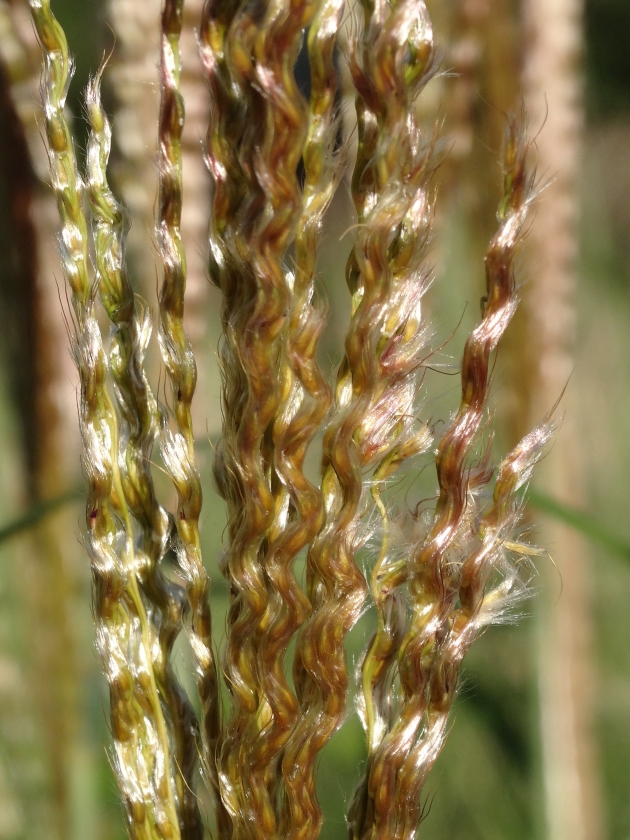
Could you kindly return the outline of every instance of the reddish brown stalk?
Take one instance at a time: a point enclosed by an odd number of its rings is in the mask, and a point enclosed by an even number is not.
[[[292,391],[285,403],[288,423],[281,416],[274,427],[277,473],[286,489],[296,521],[282,532],[276,542],[285,546],[285,563],[288,568],[299,551],[311,543],[324,523],[324,505],[321,492],[305,479],[303,465],[307,448],[327,413],[331,398],[330,387],[323,377],[315,357],[317,341],[324,323],[324,314],[313,302],[317,249],[323,216],[334,194],[337,181],[332,147],[336,136],[335,111],[335,95],[337,81],[333,57],[343,4],[342,0],[323,0],[309,30],[308,43],[311,85],[309,130],[303,152],[305,178],[302,209],[296,232],[296,258],[293,307],[288,326],[286,356]],[[296,772],[296,760],[290,748],[285,752],[282,768],[285,795],[281,807],[280,836],[287,837],[302,795],[300,774]],[[295,610],[273,652],[275,660],[274,669],[285,685],[284,658],[289,641],[310,611],[310,603],[293,577],[293,588],[300,611]],[[292,727],[298,723],[296,698],[291,694]],[[285,727],[283,747],[290,729]]]
[[[316,361],[317,343],[325,322],[324,308],[313,303],[317,250],[323,216],[334,194],[338,181],[333,150],[336,135],[334,118],[336,78],[333,55],[342,7],[341,0],[321,2],[309,30],[308,49],[311,72],[311,91],[307,136],[302,152],[304,176],[301,210],[295,238],[295,272],[287,276],[293,293],[280,369],[282,408],[273,425],[273,457],[276,477],[275,500],[276,518],[269,532],[265,568],[272,586],[265,622],[268,626],[261,650],[263,689],[272,717],[258,739],[257,748],[272,803],[277,799],[278,776],[277,765],[292,730],[298,721],[299,706],[285,674],[284,661],[290,641],[310,612],[310,604],[296,578],[293,567],[297,554],[311,542],[324,523],[323,494],[304,476],[304,461],[308,447],[320,427],[330,405],[330,389]],[[286,796],[284,803],[278,803],[281,821],[278,836],[286,836],[297,793],[293,788],[294,769],[290,755],[285,755],[283,774]],[[292,94],[297,103],[301,101],[294,87]]]
[[[248,83],[257,87],[261,94],[264,131],[255,148],[251,166],[264,194],[250,239],[251,259],[257,290],[256,300],[242,335],[238,335],[239,353],[248,385],[248,398],[237,434],[239,468],[247,490],[243,527],[231,549],[230,570],[233,581],[238,579],[249,563],[262,563],[269,593],[265,601],[265,610],[254,623],[257,677],[256,707],[245,715],[237,709],[224,746],[224,769],[239,799],[239,809],[234,820],[235,836],[263,837],[276,834],[273,757],[278,755],[298,710],[283,677],[278,680],[278,663],[282,671],[281,649],[274,653],[274,632],[281,646],[288,644],[284,631],[273,624],[277,621],[278,599],[285,599],[289,610],[298,610],[293,622],[301,620],[305,609],[304,599],[295,584],[288,592],[283,579],[282,559],[272,555],[268,563],[266,541],[276,541],[284,518],[284,490],[268,479],[274,460],[273,445],[267,430],[282,422],[283,399],[289,397],[280,378],[287,310],[291,308],[291,292],[282,263],[287,247],[294,235],[302,201],[296,171],[301,156],[306,125],[304,102],[292,73],[304,30],[315,8],[306,2],[264,4],[252,43],[253,63],[247,72]],[[240,644],[238,622],[232,629],[232,641]],[[231,675],[242,676],[244,666],[237,661]],[[275,674],[267,671],[276,659]]]
[[[409,586],[413,616],[398,655],[401,692],[399,716],[377,750],[369,776],[370,813],[361,837],[412,840],[422,817],[420,794],[428,772],[439,752],[446,733],[447,714],[455,694],[457,669],[444,668],[443,652],[448,642],[453,612],[461,582],[461,557],[470,539],[471,522],[474,517],[470,461],[487,406],[490,372],[489,360],[513,314],[517,303],[513,263],[515,250],[531,200],[532,178],[528,165],[529,146],[523,139],[518,121],[512,119],[506,143],[504,194],[499,210],[500,227],[486,254],[487,292],[483,319],[466,342],[462,363],[462,401],[457,414],[438,446],[436,459],[439,493],[434,520],[428,537],[418,547],[411,561]]]
[[[236,49],[231,33],[240,11],[238,2],[205,0],[200,35],[201,58],[209,81],[211,113],[207,139],[208,162],[214,186],[210,222],[210,278],[222,293],[222,321],[223,329],[220,357],[223,385],[222,390],[223,434],[216,453],[214,472],[219,492],[227,504],[227,554],[244,524],[246,488],[238,466],[237,434],[247,400],[249,387],[239,354],[238,335],[242,333],[256,294],[256,285],[248,258],[247,238],[252,225],[249,208],[260,202],[260,191],[252,178],[250,158],[252,127],[248,114],[260,111],[260,99],[234,71],[234,64],[229,59]],[[240,620],[245,626],[264,610],[266,601],[266,585],[260,568],[250,567],[248,580],[238,586],[231,585],[232,602],[228,621],[231,628]],[[217,812],[218,835],[223,839],[231,833],[230,813],[239,807],[232,799],[224,781]],[[247,681],[238,681],[231,689],[237,704],[254,706],[254,696],[248,692]],[[252,632],[244,632],[240,641],[242,663],[254,660]],[[238,640],[226,654],[226,659],[238,656]],[[227,564],[223,569],[225,576],[232,580]]]
[[[234,837],[260,837],[276,831],[274,763],[296,712],[281,671],[282,651],[289,639],[278,609],[302,613],[306,603],[286,572],[295,548],[287,543],[278,555],[278,542],[285,523],[287,495],[281,481],[272,476],[274,468],[273,425],[283,437],[290,415],[281,406],[290,393],[282,373],[286,312],[291,310],[291,291],[282,261],[296,230],[302,199],[296,174],[306,129],[304,102],[292,74],[303,31],[315,9],[306,2],[243,4],[236,15],[219,4],[207,4],[203,55],[211,78],[214,101],[236,117],[232,126],[226,119],[228,141],[211,129],[209,148],[215,184],[214,216],[211,246],[216,264],[216,276],[224,294],[225,363],[224,408],[225,416],[224,435],[217,465],[218,483],[231,508],[227,572],[234,595],[229,618],[226,669],[235,702],[222,750],[222,795],[233,821]],[[286,478],[286,452],[278,465]],[[243,94],[239,102],[231,87],[236,86]],[[274,543],[267,562],[268,538]],[[293,538],[304,542],[305,535],[298,533]],[[217,106],[217,120],[225,116]]]
[[[354,560],[362,541],[360,524],[366,510],[363,476],[366,470],[375,468],[394,447],[410,436],[409,420],[413,417],[415,386],[396,365],[406,368],[409,359],[397,353],[406,329],[417,352],[419,304],[424,284],[417,257],[426,236],[427,208],[425,192],[417,205],[418,189],[426,177],[426,156],[408,122],[415,97],[429,76],[432,56],[430,32],[417,17],[417,5],[403,2],[396,10],[366,8],[366,27],[360,45],[351,50],[351,68],[358,92],[359,152],[352,186],[359,220],[355,248],[348,266],[348,282],[353,298],[353,314],[345,345],[345,357],[337,377],[335,412],[323,439],[323,488],[327,521],[309,551],[307,571],[308,592],[314,611],[299,640],[295,672],[302,716],[288,744],[284,764],[290,771],[294,794],[289,837],[314,839],[319,834],[322,817],[316,794],[316,758],[344,718],[348,679],[343,640],[360,615],[367,585]],[[404,291],[398,282],[408,271],[415,288]],[[413,54],[411,69],[404,64],[410,49]],[[417,356],[410,367],[417,369]]]

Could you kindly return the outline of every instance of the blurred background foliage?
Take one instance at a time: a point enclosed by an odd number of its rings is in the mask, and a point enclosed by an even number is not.
[[[124,836],[122,813],[107,756],[107,698],[93,646],[88,562],[80,545],[82,507],[77,495],[39,522],[0,542],[0,840],[35,838],[115,840]],[[584,88],[586,114],[580,182],[580,249],[577,292],[578,324],[573,388],[578,414],[572,418],[585,478],[583,505],[588,517],[623,545],[630,545],[628,506],[630,457],[630,4],[627,0],[587,0],[585,10]],[[540,691],[539,654],[547,643],[535,604],[544,588],[552,607],[563,597],[564,576],[543,559],[546,570],[534,583],[537,597],[525,605],[518,624],[489,630],[468,656],[450,737],[425,790],[427,815],[422,832],[436,840],[528,840],[549,837],[541,733],[546,712]],[[630,840],[630,610],[630,560],[594,541],[588,542],[587,613],[579,618],[590,635],[590,717],[594,746],[587,775],[596,785],[593,827],[583,834],[590,840]],[[16,166],[8,127],[0,138],[0,527],[80,483],[78,443],[70,443],[55,487],[29,489],[29,468],[37,442],[28,426],[33,340],[27,312],[32,291],[24,279],[24,264],[16,257],[11,212]],[[438,209],[439,233],[435,252],[441,268],[429,302],[439,335],[453,338],[443,353],[457,361],[469,326],[474,324],[483,291],[479,207],[492,205],[492,195],[448,204],[450,170],[445,163],[443,210]],[[219,381],[214,355],[219,335],[217,296],[207,288],[197,346],[201,359],[203,397],[197,417],[206,501],[203,523],[204,556],[214,582],[215,627],[223,628],[228,597],[218,567],[224,517],[211,480],[211,445],[220,432]],[[77,67],[69,98],[80,156],[86,146],[81,93],[114,41],[103,2],[96,0],[55,0],[54,9],[66,31]],[[357,716],[349,713],[348,722],[327,747],[320,766],[320,789],[327,816],[323,840],[345,836],[344,815],[364,753]],[[321,349],[324,366],[333,367],[348,310],[343,279],[349,211],[348,189],[342,186],[332,212],[320,269],[334,313]],[[473,80],[472,102],[482,126],[473,125],[470,156],[488,184],[497,184],[496,151],[483,134],[483,115],[493,112],[496,102],[477,89]],[[437,373],[427,382],[429,411],[435,418],[453,409],[456,381]],[[48,561],[51,544],[61,547],[54,578],[65,586],[61,617]],[[508,75],[509,54],[496,60],[485,90],[496,90]],[[363,620],[348,639],[349,656],[356,660],[369,628]],[[176,655],[183,680],[191,681],[184,651]],[[533,514],[533,538],[546,514],[538,509]],[[518,21],[519,5],[515,0],[506,11]],[[440,112],[440,101],[427,104],[428,116]],[[49,351],[68,355],[65,345]],[[109,90],[111,111],[116,94]],[[67,436],[78,436],[74,424]]]

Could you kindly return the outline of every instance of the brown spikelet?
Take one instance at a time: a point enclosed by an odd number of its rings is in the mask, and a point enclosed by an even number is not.
[[[528,164],[529,145],[523,139],[518,121],[513,119],[509,127],[505,156],[504,196],[498,212],[500,227],[489,246],[486,258],[487,290],[483,319],[466,342],[462,364],[462,401],[458,412],[439,444],[435,459],[440,493],[428,537],[418,546],[410,562],[409,582],[412,616],[398,655],[401,694],[399,715],[376,751],[369,774],[367,819],[359,836],[412,840],[422,817],[420,794],[428,772],[438,754],[446,733],[447,715],[456,691],[458,666],[450,668],[441,655],[448,644],[452,615],[461,586],[462,562],[475,518],[474,499],[475,483],[488,481],[487,475],[477,479],[470,466],[470,458],[486,411],[489,383],[489,361],[517,306],[513,259],[531,199],[532,179]],[[537,448],[530,442],[528,451]]]
[[[330,403],[330,389],[319,368],[316,358],[317,341],[324,325],[324,313],[319,305],[313,302],[317,249],[323,216],[333,196],[338,180],[332,145],[336,137],[334,116],[336,80],[333,55],[342,4],[339,0],[320,3],[309,30],[308,49],[311,72],[311,93],[308,114],[308,131],[302,151],[304,174],[301,209],[295,234],[295,268],[287,277],[291,288],[292,298],[279,370],[281,408],[272,427],[273,461],[277,480],[274,489],[276,515],[268,535],[264,567],[271,584],[270,598],[264,622],[266,629],[261,651],[262,689],[272,717],[258,738],[257,749],[272,803],[276,797],[281,752],[298,720],[298,704],[285,676],[284,659],[291,639],[310,611],[310,604],[296,579],[293,564],[298,553],[310,543],[322,526],[324,510],[321,492],[304,476],[304,461],[307,449],[326,414]],[[288,749],[283,760],[285,803],[278,803],[280,820],[279,836],[286,836],[296,800],[302,793],[295,786],[295,761]],[[293,81],[289,92],[306,125],[306,111]],[[295,139],[297,150],[300,139],[298,134]],[[292,71],[289,63],[284,73]]]
[[[88,190],[94,226],[86,225],[81,184],[64,110],[70,65],[65,38],[46,0],[29,0],[45,56],[45,111],[52,177],[62,223],[62,259],[72,298],[75,352],[81,380],[80,415],[88,485],[87,540],[92,560],[97,638],[110,690],[115,762],[131,836],[140,840],[202,840],[205,830],[195,791],[199,763],[209,783],[218,840],[318,840],[324,819],[317,795],[317,767],[321,752],[341,725],[352,690],[344,643],[364,609],[372,609],[375,628],[357,668],[357,705],[366,736],[368,761],[347,815],[351,840],[413,840],[423,815],[422,788],[443,744],[463,657],[479,633],[526,591],[513,556],[534,551],[511,538],[522,507],[519,494],[552,431],[548,422],[529,435],[500,463],[494,482],[484,430],[488,426],[491,361],[517,306],[514,261],[534,189],[529,145],[516,118],[508,126],[498,230],[486,251],[487,290],[480,323],[466,341],[462,364],[460,405],[435,450],[438,491],[435,506],[413,514],[395,512],[392,479],[432,446],[433,429],[418,420],[420,394],[430,352],[423,297],[430,279],[435,135],[422,132],[418,97],[436,73],[434,37],[424,0],[362,0],[345,56],[356,94],[358,148],[351,189],[357,217],[346,273],[352,309],[333,393],[317,363],[317,350],[327,313],[316,295],[318,249],[323,221],[340,178],[335,51],[345,0],[203,0],[199,43],[212,108],[206,151],[211,175],[210,276],[222,295],[223,436],[215,460],[215,478],[228,512],[222,569],[230,591],[223,673],[231,704],[223,726],[209,606],[209,579],[201,558],[199,526],[202,496],[191,416],[198,372],[185,322],[187,271],[182,229],[184,116],[181,45],[185,0],[164,0],[160,21],[157,241],[163,276],[159,291],[159,342],[168,381],[163,406],[151,392],[143,365],[151,324],[125,273],[126,220],[107,183],[111,130],[100,103],[100,74],[88,89]],[[202,717],[199,723],[171,668],[172,646],[184,626],[194,654]],[[159,504],[153,484],[150,455],[159,436],[165,466],[179,497],[174,518]],[[308,103],[296,83],[295,66],[306,37],[312,92]],[[320,487],[308,479],[306,451],[323,429]],[[185,588],[170,582],[160,569],[169,547],[176,553]],[[107,352],[96,315],[97,292],[112,325]],[[302,552],[307,556],[304,589],[295,568]],[[292,682],[284,660],[295,642]]]

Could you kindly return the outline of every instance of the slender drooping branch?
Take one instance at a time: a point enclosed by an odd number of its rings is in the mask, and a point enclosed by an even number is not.
[[[364,538],[360,526],[369,504],[363,476],[376,469],[386,456],[411,438],[416,388],[414,373],[419,367],[418,354],[425,336],[419,327],[420,301],[425,284],[417,260],[427,234],[428,206],[422,185],[426,180],[426,151],[420,148],[417,133],[406,124],[413,101],[431,72],[431,46],[422,24],[411,34],[413,15],[387,12],[383,7],[366,26],[361,47],[351,45],[350,64],[359,92],[359,149],[353,184],[358,220],[356,243],[346,271],[352,298],[352,318],[345,344],[345,356],[337,376],[334,412],[324,437],[322,486],[327,521],[309,550],[307,570],[308,595],[313,605],[313,616],[305,626],[298,643],[295,675],[303,713],[288,746],[285,764],[292,763],[292,785],[297,795],[290,837],[315,838],[319,834],[322,816],[316,795],[316,757],[343,720],[348,684],[343,639],[359,617],[367,586],[354,558]],[[399,71],[408,51],[407,38],[415,38],[411,70]],[[377,84],[372,79],[370,61],[386,63]]]
[[[207,4],[203,56],[211,79],[214,104],[231,144],[214,128],[209,137],[211,167],[215,181],[214,220],[211,238],[216,280],[224,292],[224,437],[216,468],[220,489],[234,512],[230,519],[227,573],[233,594],[229,620],[226,667],[234,701],[222,753],[223,793],[237,837],[276,832],[274,766],[292,723],[296,706],[277,667],[289,637],[282,627],[284,609],[298,613],[290,622],[300,621],[306,605],[294,584],[284,585],[294,549],[282,546],[291,494],[285,490],[287,453],[278,452],[276,441],[296,406],[288,406],[291,370],[286,361],[286,322],[292,310],[292,283],[283,262],[298,223],[302,197],[296,172],[306,133],[306,106],[292,74],[303,33],[316,9],[301,1],[289,9],[282,3],[264,3],[253,9],[243,6],[236,13],[220,4]],[[265,655],[270,669],[260,663]]]
[[[160,346],[171,387],[171,413],[174,423],[162,423],[161,444],[165,466],[177,490],[178,504],[175,518],[177,529],[176,552],[185,580],[190,612],[189,638],[196,662],[197,684],[202,706],[202,731],[204,751],[204,770],[216,796],[219,792],[215,760],[220,734],[219,688],[213,648],[209,599],[210,581],[202,560],[199,531],[202,496],[200,479],[195,460],[191,407],[197,376],[195,361],[184,327],[184,299],[186,287],[186,263],[181,230],[182,200],[182,155],[181,142],[184,118],[184,104],[179,87],[181,68],[179,44],[182,28],[183,0],[166,0],[161,17],[160,80],[161,93],[158,144],[159,193],[158,202],[157,239],[164,270],[163,281],[159,294]],[[194,788],[188,794],[194,799]]]
[[[294,572],[295,557],[313,541],[325,520],[321,491],[305,477],[304,464],[307,451],[330,406],[330,388],[319,367],[316,356],[319,337],[325,324],[325,309],[314,299],[317,253],[323,218],[339,181],[339,159],[332,150],[336,139],[335,110],[336,77],[333,56],[342,7],[340,0],[320,2],[307,34],[311,89],[308,111],[291,77],[292,64],[277,69],[288,79],[287,92],[308,131],[304,139],[298,132],[293,141],[296,152],[301,140],[304,171],[300,210],[295,230],[295,257],[293,269],[284,269],[292,295],[278,371],[281,407],[272,426],[275,518],[268,535],[264,566],[271,584],[266,620],[267,628],[260,655],[264,700],[271,712],[271,719],[259,736],[257,754],[272,805],[276,804],[277,833],[284,838],[299,817],[300,782],[296,767],[300,763],[286,743],[300,719],[299,705],[285,673],[284,661],[291,640],[310,612],[310,604]],[[284,799],[277,796],[284,781]]]
[[[128,827],[134,839],[180,838],[169,735],[152,665],[154,649],[159,643],[147,613],[136,574],[144,565],[136,550],[130,509],[127,504],[118,463],[119,423],[106,384],[108,364],[94,312],[93,286],[88,266],[88,228],[81,204],[81,182],[77,172],[73,146],[64,111],[70,68],[66,38],[50,9],[49,0],[32,0],[31,7],[35,27],[45,54],[44,101],[52,180],[62,224],[60,243],[64,270],[71,294],[75,323],[75,352],[80,378],[80,423],[84,448],[84,465],[89,481],[86,542],[92,559],[97,640],[109,685],[116,768],[127,812]]]
[[[501,547],[514,489],[509,482],[509,458],[499,475],[497,504],[501,512],[500,525],[496,521],[497,513],[490,513],[486,524],[479,524],[477,493],[491,476],[487,469],[474,470],[471,461],[486,412],[490,379],[490,358],[513,315],[517,302],[514,272],[514,255],[532,198],[533,180],[528,161],[529,144],[524,140],[519,122],[512,120],[506,142],[504,192],[498,215],[500,226],[486,254],[487,290],[483,318],[466,343],[462,363],[462,400],[458,412],[439,444],[436,457],[439,497],[427,537],[416,546],[409,561],[409,592],[412,616],[397,656],[400,685],[399,714],[376,751],[369,773],[367,818],[358,836],[412,840],[422,817],[421,789],[444,741],[449,711],[456,692],[459,661],[452,658],[453,624],[461,615],[456,608],[460,590],[464,596],[463,611],[469,608],[469,591],[478,593],[473,609],[481,610],[486,558]],[[523,443],[523,453],[514,453],[511,460],[525,468],[547,435],[540,433],[531,441]],[[476,552],[475,544],[481,537],[482,547],[476,560],[465,561]],[[470,579],[463,580],[463,568]]]
[[[151,619],[159,641],[159,654],[152,663],[156,681],[172,725],[173,754],[178,772],[174,773],[184,836],[193,838],[202,835],[203,831],[194,790],[197,765],[197,720],[186,694],[176,680],[170,661],[172,648],[181,627],[185,595],[182,589],[165,578],[160,567],[170,541],[172,519],[156,498],[150,467],[152,450],[160,428],[160,413],[146,376],[144,358],[151,332],[149,313],[136,301],[124,264],[126,229],[121,209],[108,186],[107,171],[111,141],[111,130],[100,101],[100,76],[89,85],[86,97],[87,111],[91,129],[88,145],[88,192],[92,208],[97,276],[101,301],[113,325],[110,340],[109,363],[115,386],[119,420],[119,469],[127,504],[142,533],[142,540],[137,549],[143,560],[138,576],[151,607]]]

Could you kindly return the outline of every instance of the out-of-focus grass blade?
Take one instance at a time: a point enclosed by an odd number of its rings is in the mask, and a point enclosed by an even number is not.
[[[611,532],[604,526],[599,523],[587,513],[572,507],[565,505],[531,486],[527,495],[528,502],[534,508],[574,528],[595,544],[602,546],[623,559],[630,560],[630,544],[622,538]]]
[[[0,544],[5,541],[37,524],[43,518],[58,509],[70,503],[79,501],[81,497],[81,490],[76,488],[57,496],[34,505],[26,512],[0,528]]]

